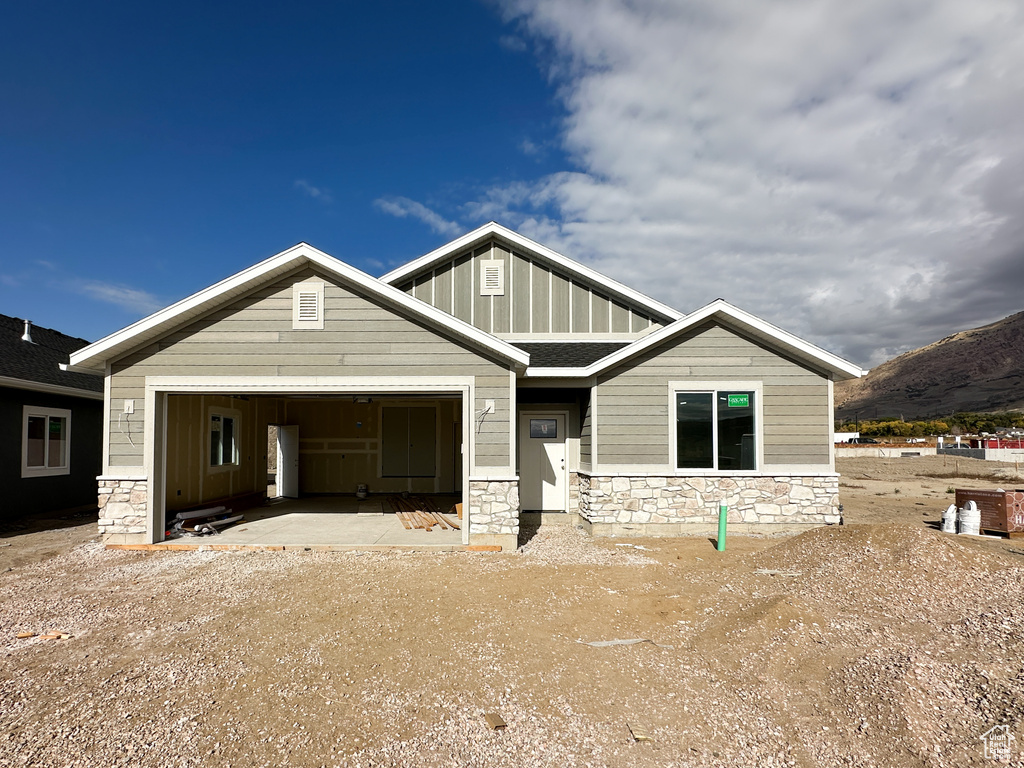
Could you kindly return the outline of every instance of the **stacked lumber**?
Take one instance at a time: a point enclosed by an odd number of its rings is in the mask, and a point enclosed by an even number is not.
[[[443,530],[451,529],[460,531],[460,526],[449,518],[442,514],[437,506],[431,499],[417,496],[389,496],[388,502],[401,523],[406,530],[421,529],[430,532],[436,524]]]
[[[214,507],[177,513],[169,535],[176,534],[180,535],[187,534],[203,535],[218,534],[224,528],[244,520],[244,515],[233,515],[231,510],[221,506]]]

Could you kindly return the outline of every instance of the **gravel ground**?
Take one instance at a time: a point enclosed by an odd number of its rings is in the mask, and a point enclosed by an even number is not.
[[[517,553],[138,553],[104,550],[91,540],[91,525],[0,538],[0,602],[0,765],[23,766],[808,766],[988,766],[978,736],[993,725],[1007,723],[1016,737],[1014,764],[1020,765],[1024,735],[1024,547],[1017,542],[957,539],[918,525],[861,524],[820,529],[789,539],[733,537],[722,554],[707,539],[595,541],[568,527],[542,528]],[[16,633],[54,629],[73,635],[66,640],[16,639]],[[594,648],[589,641],[643,638],[653,642]],[[483,716],[493,711],[506,720],[505,730],[490,731]],[[647,731],[651,741],[634,742],[629,725]],[[855,519],[861,502],[849,495],[847,519]]]

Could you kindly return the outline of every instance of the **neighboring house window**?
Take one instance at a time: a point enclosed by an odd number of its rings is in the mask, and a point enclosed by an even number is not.
[[[757,470],[757,407],[758,391],[745,389],[714,389],[709,391],[691,390],[674,392],[675,426],[675,460],[677,469],[701,469],[725,472]]]
[[[237,416],[213,412],[210,416],[210,467],[237,466],[239,462],[238,439],[238,420]]]
[[[40,408],[31,406],[23,406],[22,477],[66,475],[70,473],[70,441],[71,411],[63,409]]]

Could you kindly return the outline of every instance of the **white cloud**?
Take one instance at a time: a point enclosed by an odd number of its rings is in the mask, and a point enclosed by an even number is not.
[[[527,44],[521,37],[514,35],[504,35],[499,38],[499,45],[506,50],[513,52],[523,52],[527,50]]]
[[[449,236],[461,235],[465,229],[456,222],[447,220],[434,211],[420,203],[405,197],[389,197],[375,200],[374,204],[381,211],[400,218],[412,217],[425,223],[436,233]]]
[[[83,279],[75,281],[71,285],[72,290],[96,300],[115,305],[134,313],[149,315],[166,305],[148,292],[130,287],[122,284]]]
[[[299,179],[294,182],[294,188],[299,190],[311,198],[316,199],[324,203],[331,203],[333,198],[329,190],[325,188],[315,186],[302,179]]]
[[[688,2],[677,0],[505,0],[506,17],[551,53],[548,70],[567,111],[561,138],[579,170],[493,189],[466,208],[477,219],[495,218],[682,309],[693,309],[719,296],[865,365],[953,332],[1020,311],[1024,292],[1024,117],[1024,20],[1020,4],[998,0],[871,0],[860,4],[836,0],[753,4],[739,0]]]

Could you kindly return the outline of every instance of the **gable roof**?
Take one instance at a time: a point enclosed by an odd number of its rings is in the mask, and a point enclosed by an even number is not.
[[[73,369],[84,372],[104,373],[107,362],[149,343],[232,299],[240,297],[261,285],[291,272],[307,263],[318,266],[330,275],[425,322],[445,335],[456,337],[520,366],[528,365],[529,356],[526,352],[403,292],[305,243],[301,243],[260,262],[73,353],[70,358]]]
[[[55,330],[31,324],[31,342],[22,340],[26,321],[0,314],[0,385],[23,389],[101,399],[104,387],[102,379],[60,369],[61,364],[67,364],[71,353],[87,345],[87,340],[66,335]]]
[[[517,250],[553,265],[586,283],[593,285],[600,291],[609,293],[627,301],[668,322],[682,318],[683,313],[590,268],[581,263],[562,255],[518,233],[492,221],[438,248],[383,275],[380,280],[391,285],[396,285],[432,268],[444,261],[493,238],[502,241]]]
[[[730,326],[803,363],[829,372],[836,381],[863,376],[867,372],[857,366],[722,300],[718,299],[692,313],[584,367],[530,367],[525,374],[530,377],[588,377],[600,374],[646,350],[665,342],[708,320],[720,320]]]

